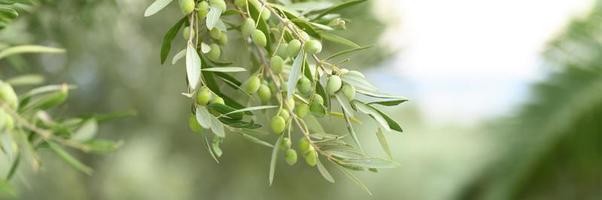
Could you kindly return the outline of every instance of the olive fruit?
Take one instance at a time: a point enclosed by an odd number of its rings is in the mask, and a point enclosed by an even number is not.
[[[262,47],[265,47],[267,43],[267,40],[265,35],[262,31],[255,29],[252,33],[252,39],[255,44]]]
[[[220,9],[222,11],[226,11],[226,4],[224,0],[209,0],[209,1],[211,5],[216,7]]]
[[[292,166],[293,165],[297,162],[297,154],[295,150],[293,149],[288,149],[285,154],[285,159],[287,164]]]
[[[216,28],[214,28],[210,30],[209,33],[210,37],[217,40],[218,39],[222,37],[223,33],[222,31]]]
[[[315,54],[321,52],[322,48],[322,43],[317,40],[312,40],[314,39],[307,41],[304,45],[304,50],[309,54]]]
[[[290,117],[290,115],[288,111],[283,109],[281,109],[279,113],[279,115],[285,119],[285,121],[289,119]]]
[[[191,130],[191,131],[199,133],[202,131],[202,127],[201,126],[198,122],[195,115],[190,115],[188,122],[189,127]]]
[[[303,94],[307,94],[311,92],[312,88],[311,86],[312,84],[310,80],[307,77],[303,76],[302,77],[298,82],[297,85],[297,89]]]
[[[200,88],[197,92],[196,99],[196,103],[199,105],[206,105],[211,101],[213,96],[211,91],[206,87],[202,87],[204,88]]]
[[[318,155],[316,151],[310,145],[310,150],[309,150],[305,153],[304,154],[305,161],[308,165],[313,167],[314,166],[317,164]]]
[[[333,75],[329,77],[327,81],[327,85],[326,89],[327,91],[330,95],[334,95],[341,87],[342,86],[342,82],[341,78],[337,75]]]
[[[314,94],[313,96],[312,94],[312,98],[311,102],[314,103],[316,103],[322,105],[324,102],[324,100],[322,96],[318,94]]]
[[[285,58],[289,56],[288,53],[288,49],[287,51],[288,44],[286,43],[282,43],[284,44],[281,44],[277,51],[277,55],[281,57],[281,58]]]
[[[297,117],[302,118],[306,116],[308,114],[309,110],[309,106],[307,104],[303,103],[299,103],[295,108],[294,111]]]
[[[195,1],[193,0],[180,0],[179,3],[180,8],[182,12],[184,15],[188,15],[192,12],[194,11],[195,5]]]
[[[258,92],[259,97],[261,101],[261,102],[266,103],[271,99],[271,91],[268,85],[262,83],[257,92]]]
[[[304,137],[303,137],[299,140],[298,144],[299,150],[303,153],[307,152],[308,151],[310,147],[310,143],[308,139]]]
[[[212,104],[220,104],[224,105],[225,104],[224,99],[218,96],[214,96],[216,97],[214,98],[209,102]]]
[[[280,148],[285,149],[290,149],[292,145],[292,142],[290,138],[286,137],[284,138],[283,139],[280,144]]]
[[[295,39],[294,39],[290,41],[287,46],[287,52],[289,56],[294,57],[296,56],[299,51],[301,46],[301,42],[299,40]]]
[[[274,73],[278,73],[282,72],[282,70],[284,63],[283,59],[279,56],[273,56],[270,60],[270,65],[273,72],[274,70]]]
[[[190,28],[187,26],[183,28],[182,35],[185,40],[188,40],[190,37],[191,31],[190,33]],[[192,32],[193,38],[194,36],[194,32]]]
[[[364,74],[360,72],[355,70],[352,70],[346,73],[351,76],[358,76],[364,78],[365,78],[365,75]]]
[[[244,0],[235,0],[234,3],[235,5],[242,8],[246,7],[246,2],[248,1]]]
[[[264,20],[268,20],[271,16],[271,11],[270,13],[269,9],[265,9],[265,7],[261,12],[261,18]]]
[[[256,29],[255,27],[255,23],[253,19],[251,18],[246,18],[241,27],[241,31],[243,36],[246,37],[250,36]]]
[[[221,55],[221,51],[220,46],[214,43],[210,45],[210,50],[211,51],[207,52],[207,57],[211,60],[215,61],[219,60],[219,59]]]
[[[293,110],[295,106],[295,102],[294,98],[288,98],[287,100],[286,98],[286,103],[285,103],[287,108],[290,110]]]
[[[351,101],[352,100],[355,98],[356,89],[352,86],[348,84],[344,84],[341,89],[341,90],[346,98]]]
[[[227,44],[228,40],[228,38],[227,34],[222,34],[220,38],[218,40],[219,43],[223,45]]]
[[[209,11],[209,4],[205,1],[201,1],[197,6],[197,13],[199,17],[199,18],[203,19],[202,18],[206,17]]]
[[[325,113],[325,109],[323,105],[324,100],[323,99],[320,95],[316,94],[315,93],[313,97],[312,95],[312,100],[310,104],[310,111],[318,116],[323,116]]]
[[[283,117],[279,116],[274,116],[272,119],[271,123],[271,127],[273,132],[278,135],[282,134],[286,127],[286,123]]]
[[[7,104],[8,105],[12,108],[17,108],[18,106],[19,100],[18,102],[18,97],[10,84],[6,83],[0,81],[0,100]]]
[[[249,93],[250,94],[256,93],[260,87],[261,83],[260,78],[257,76],[259,75],[252,75],[245,83],[245,92]]]

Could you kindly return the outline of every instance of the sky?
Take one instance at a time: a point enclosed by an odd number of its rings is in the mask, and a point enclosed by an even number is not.
[[[399,80],[397,84],[388,84],[376,82],[377,86],[408,97],[420,107],[423,116],[434,123],[459,123],[468,125],[477,124],[480,120],[506,114],[527,98],[529,84],[544,78],[545,70],[539,57],[547,41],[559,34],[571,19],[585,15],[592,4],[593,0],[405,0],[374,0],[377,2],[374,8],[383,20],[391,24],[382,39],[382,43],[399,52],[392,60],[379,69],[388,73],[372,73],[375,77],[368,77],[377,80]]]

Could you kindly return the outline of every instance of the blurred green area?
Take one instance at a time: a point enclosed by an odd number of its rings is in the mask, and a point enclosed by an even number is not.
[[[388,111],[393,118],[401,122],[406,132],[402,134],[387,134],[395,159],[401,163],[401,167],[376,173],[367,172],[357,173],[375,195],[369,196],[343,176],[333,170],[337,183],[330,184],[323,180],[315,169],[300,165],[278,168],[274,186],[268,187],[268,170],[270,149],[254,144],[235,136],[229,137],[223,145],[224,155],[217,165],[206,151],[201,137],[190,133],[186,122],[190,103],[179,94],[186,89],[183,64],[160,66],[158,55],[162,36],[180,14],[175,5],[151,18],[143,18],[142,13],[150,1],[131,0],[127,1],[50,1],[34,10],[0,33],[0,41],[12,44],[32,43],[63,47],[69,52],[64,56],[51,55],[15,57],[8,61],[15,69],[3,70],[2,78],[16,73],[35,72],[46,74],[50,83],[70,82],[79,85],[67,105],[59,111],[66,114],[136,110],[137,116],[105,124],[101,128],[101,137],[124,141],[122,148],[109,155],[78,155],[97,171],[91,177],[75,171],[51,154],[42,153],[45,163],[41,171],[34,173],[24,166],[14,181],[19,193],[18,199],[599,199],[602,195],[602,44],[602,5],[598,3],[587,18],[574,21],[563,34],[551,43],[544,55],[550,70],[547,79],[533,86],[531,100],[511,117],[496,119],[477,127],[464,127],[453,125],[427,126],[413,103]],[[350,19],[348,37],[362,45],[375,43],[385,26],[372,15],[366,5],[346,10],[344,16]],[[376,47],[352,57],[350,68],[364,68],[377,65],[392,54]],[[373,133],[374,124],[366,123],[356,131],[364,138],[366,152],[384,156]],[[342,122],[333,118],[325,127],[336,132]],[[224,51],[236,51],[235,46]]]

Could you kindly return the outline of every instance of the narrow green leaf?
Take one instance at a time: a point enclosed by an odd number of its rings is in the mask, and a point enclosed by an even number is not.
[[[178,61],[186,56],[187,50],[188,49],[182,49],[182,50],[177,53],[177,54],[173,56],[171,64],[173,65],[177,63],[177,61]]]
[[[324,179],[328,181],[328,182],[335,183],[335,181],[331,174],[328,171],[323,165],[318,158],[317,166],[318,170]]]
[[[15,46],[4,49],[0,51],[0,59],[13,55],[17,54],[30,53],[63,53],[66,51],[63,49],[50,47],[34,45],[22,45],[20,46]]]
[[[373,47],[371,46],[362,46],[364,47],[360,47],[344,50],[340,51],[333,54],[326,58],[325,60],[330,60],[336,57],[352,53],[358,51],[364,50]]]
[[[384,128],[388,131],[391,130],[387,121],[381,114],[380,112],[379,112],[374,108],[358,101],[353,101],[353,105],[361,112],[369,115],[376,121]]]
[[[292,98],[292,96],[296,87],[301,71],[302,64],[305,57],[303,50],[300,50],[293,62],[291,70],[289,74],[287,85],[287,98]]]
[[[211,122],[211,118],[213,118],[213,117],[209,112],[206,107],[198,106],[197,106],[195,114],[197,121],[202,127],[206,129],[210,129],[212,124]]]
[[[164,8],[172,2],[172,0],[156,0],[145,10],[144,17],[147,17],[155,14]]]
[[[217,163],[219,163],[219,161],[212,149],[207,137],[206,133],[204,136],[204,138],[206,145],[207,149],[209,152],[209,153],[211,156],[216,162]]]
[[[210,68],[206,68],[202,69],[202,71],[217,72],[242,72],[246,71],[246,69],[241,67],[212,67]]]
[[[171,49],[172,42],[176,36],[178,32],[184,23],[186,22],[187,16],[186,16],[181,19],[169,29],[165,35],[164,35],[162,43],[160,55],[161,63],[163,65],[168,56]]]
[[[374,101],[366,103],[369,105],[376,104],[386,106],[395,106],[407,101],[409,101],[406,99],[392,99],[390,100]]]
[[[360,159],[347,159],[340,162],[342,163],[346,163],[363,167],[368,168],[374,168],[378,169],[385,168],[394,168],[399,166],[399,164],[393,161],[377,158],[362,158]]]
[[[251,135],[249,130],[245,129],[242,129],[242,132],[239,133],[246,139],[254,143],[265,146],[271,148],[272,148],[275,146],[271,144],[256,137]]]
[[[278,156],[278,152],[280,145],[278,144],[280,144],[284,134],[282,135],[281,135],[273,146],[273,148],[271,156],[269,172],[269,185],[271,186],[273,182],[274,177],[276,168],[276,164]]]
[[[336,43],[349,46],[349,47],[356,48],[360,48],[361,46],[352,41],[337,35],[326,32],[320,32],[319,35],[320,35],[322,39]]]
[[[376,133],[378,140],[381,146],[386,153],[391,160],[392,158],[392,154],[388,143],[385,136],[384,135],[382,129],[378,128],[377,132]]]
[[[392,130],[395,130],[399,132],[403,132],[403,131],[400,125],[394,120],[389,117],[389,116],[377,109],[375,109],[387,122],[389,126]]]
[[[206,25],[209,30],[213,29],[217,24],[220,19],[221,13],[222,15],[222,11],[221,9],[214,6],[211,6],[206,18]]]
[[[225,132],[223,123],[221,121],[214,117],[212,117],[210,118],[211,124],[211,129],[214,134],[219,137],[224,138],[225,136]],[[218,156],[219,158],[219,155]]]
[[[356,91],[361,94],[372,97],[376,98],[389,99],[408,99],[405,97],[399,96],[395,96],[387,94],[377,91],[368,91],[360,89],[357,89]]]
[[[312,19],[318,19],[330,13],[338,11],[346,8],[363,2],[367,0],[352,0],[350,1],[342,2],[342,3],[335,5],[321,12],[315,17]]]
[[[15,77],[14,77],[5,81],[7,83],[14,86],[25,85],[36,85],[40,84],[44,82],[44,77],[40,75],[36,74],[25,74],[27,75],[23,75]]]
[[[196,50],[192,45],[190,42],[187,46],[186,59],[186,67],[187,77],[189,88],[194,91],[197,87],[200,81],[201,75],[201,61],[199,56]]]
[[[68,164],[74,168],[85,173],[86,174],[91,175],[93,171],[92,169],[79,161],[66,151],[59,145],[51,141],[47,141],[49,148],[53,151],[60,157]]]
[[[98,128],[97,122],[93,119],[88,119],[90,120],[85,121],[83,125],[76,130],[73,134],[70,139],[74,141],[83,142],[90,140],[96,135]]]
[[[372,84],[362,76],[358,75],[354,73],[346,73],[341,76],[341,78],[344,82],[349,84],[353,86],[358,90],[374,91],[378,91],[378,89]]]
[[[350,172],[346,170],[346,169],[339,165],[335,165],[340,171],[350,179],[357,185],[370,195],[372,195],[371,191],[369,189],[366,185],[361,182],[361,180],[355,176]],[[335,164],[337,164],[336,162]]]
[[[336,100],[339,102],[339,103],[344,113],[350,117],[353,117],[353,110],[349,102],[346,97],[345,98],[341,92],[340,92],[335,95]]]
[[[100,139],[93,139],[88,141],[87,140],[84,144],[88,149],[89,147],[90,152],[95,153],[102,154],[112,152],[119,148],[123,143],[122,141],[115,142],[115,141]]]
[[[352,125],[349,115],[344,111],[343,112],[344,118],[346,123],[346,127],[349,133],[352,137],[354,141],[358,146],[358,147],[362,152],[363,150],[363,149],[355,132]]]

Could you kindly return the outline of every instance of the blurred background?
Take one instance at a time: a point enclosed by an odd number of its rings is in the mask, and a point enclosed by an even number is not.
[[[87,176],[72,169],[51,153],[42,152],[45,166],[36,174],[23,167],[14,182],[20,194],[16,199],[329,199],[569,199],[602,199],[602,0],[372,0],[344,11],[343,16],[349,20],[348,31],[340,33],[362,45],[377,44],[375,48],[353,55],[347,67],[363,71],[372,82],[387,92],[408,97],[412,101],[386,111],[404,127],[405,133],[386,133],[395,158],[402,165],[395,169],[356,173],[375,194],[371,197],[340,174],[335,173],[336,184],[324,181],[315,169],[300,165],[278,168],[274,186],[268,187],[269,149],[234,136],[228,138],[223,145],[224,155],[217,165],[206,151],[201,137],[190,132],[186,126],[190,102],[179,93],[185,89],[183,62],[173,65],[159,65],[160,40],[181,13],[174,5],[152,17],[144,18],[142,13],[152,0],[104,1],[50,1],[36,8],[0,33],[0,41],[12,44],[41,44],[66,48],[66,55],[41,55],[11,58],[8,62],[23,73],[32,71],[46,74],[50,83],[66,82],[80,85],[61,112],[67,114],[136,110],[138,116],[103,124],[100,137],[125,141],[121,149],[109,155],[77,155],[96,170],[93,176]],[[373,132],[375,125],[369,122],[357,128],[367,153],[384,156]],[[337,120],[333,119],[329,129],[336,129]],[[332,44],[326,44],[328,49],[343,48]],[[175,44],[183,45],[179,36]],[[224,51],[237,51],[235,46]]]

